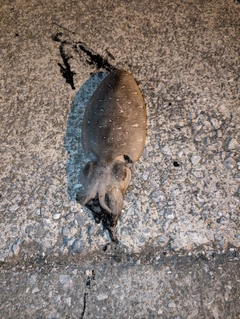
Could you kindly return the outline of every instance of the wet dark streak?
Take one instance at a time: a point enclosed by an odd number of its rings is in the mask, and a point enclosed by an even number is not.
[[[60,53],[63,63],[58,63],[60,70],[61,75],[65,78],[66,82],[70,85],[73,90],[75,89],[74,82],[74,78],[75,72],[71,70],[70,60],[75,58],[71,55],[67,54],[65,48],[67,46],[72,50],[79,55],[80,59],[82,58],[82,51],[86,56],[86,62],[90,65],[95,66],[97,70],[103,69],[108,72],[114,71],[115,67],[109,63],[107,59],[103,58],[100,54],[96,54],[91,51],[83,42],[79,41],[78,42],[67,40],[63,40],[60,38],[64,35],[60,32],[59,32],[52,36],[52,40],[60,43],[59,49]],[[61,26],[63,29],[74,34],[74,33]],[[60,27],[56,22],[55,24]],[[110,56],[114,59],[112,55]]]
[[[98,54],[94,54],[89,50],[85,47],[83,43],[79,42],[78,45],[79,45],[79,49],[85,53],[89,57],[89,61],[88,59],[87,62],[89,65],[94,65],[98,68],[96,69],[104,69],[109,72],[113,70],[114,68],[109,62]]]
[[[83,311],[82,311],[80,319],[83,319],[84,317],[85,312],[86,308],[86,299],[88,294],[85,292],[84,294],[83,307]]]
[[[70,85],[73,90],[75,89],[74,82],[73,78],[76,73],[71,70],[71,65],[70,67],[69,61],[72,57],[73,56],[68,56],[65,52],[64,47],[65,49],[65,45],[70,44],[66,41],[62,41],[60,38],[62,35],[62,33],[60,32],[55,35],[52,36],[52,40],[56,42],[60,42],[60,46],[59,49],[61,57],[63,61],[64,66],[60,63],[58,63],[58,64],[60,68],[60,72],[64,78],[65,78],[67,83],[70,84]]]
[[[91,280],[95,280],[95,272],[93,268],[91,276],[88,276],[86,283],[86,286],[89,290],[91,287]],[[86,291],[84,294],[83,307],[83,311],[82,311],[80,319],[83,319],[84,317],[85,312],[86,308],[86,303],[88,294]]]
[[[65,41],[63,42],[62,42],[59,49],[60,49],[60,53],[64,64],[64,66],[60,63],[57,64],[60,66],[60,71],[62,75],[66,80],[67,83],[70,84],[71,87],[74,91],[75,87],[74,84],[73,77],[76,73],[72,71],[71,72],[71,67],[68,61],[72,58],[71,56],[67,56],[64,51],[64,47],[66,43]]]

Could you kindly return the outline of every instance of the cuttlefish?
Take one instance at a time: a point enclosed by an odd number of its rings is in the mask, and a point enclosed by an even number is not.
[[[102,224],[109,232],[110,237],[114,242],[118,242],[115,233],[115,228],[123,207],[123,202],[125,193],[131,180],[131,172],[130,163],[136,162],[140,158],[145,144],[146,136],[147,118],[146,107],[140,90],[132,74],[125,70],[120,69],[112,72],[104,78],[92,96],[85,110],[82,128],[82,139],[83,149],[86,155],[90,160],[84,167],[81,173],[81,183],[83,187],[76,195],[76,199],[80,204],[89,208],[92,212],[96,222],[99,223],[102,219]]]

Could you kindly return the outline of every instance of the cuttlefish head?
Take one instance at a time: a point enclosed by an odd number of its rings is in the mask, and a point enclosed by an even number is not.
[[[118,157],[110,163],[101,163],[97,160],[91,161],[86,164],[82,171],[81,180],[83,187],[81,191],[77,193],[76,200],[82,205],[84,205],[92,210],[95,219],[98,223],[102,219],[104,227],[108,229],[110,236],[113,241],[117,241],[113,233],[113,229],[116,225],[121,213],[123,205],[123,201],[126,190],[131,180],[131,171],[123,157]]]

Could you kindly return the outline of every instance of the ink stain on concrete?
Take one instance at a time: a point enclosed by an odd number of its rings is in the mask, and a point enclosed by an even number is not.
[[[115,70],[115,67],[109,63],[108,59],[103,57],[99,54],[94,52],[89,48],[88,48],[86,44],[80,41],[73,41],[70,39],[64,39],[64,36],[62,32],[58,32],[52,36],[52,40],[60,43],[59,49],[61,58],[63,63],[58,63],[60,68],[60,72],[63,77],[73,90],[75,90],[74,80],[74,76],[77,73],[72,70],[70,61],[76,58],[74,54],[70,52],[77,53],[81,60],[83,56],[82,53],[84,53],[86,63],[93,66],[97,71],[102,70],[108,72]],[[114,56],[108,51],[106,51],[109,57],[114,60]]]

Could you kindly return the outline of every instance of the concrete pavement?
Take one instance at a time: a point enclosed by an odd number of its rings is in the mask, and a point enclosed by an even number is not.
[[[113,1],[13,1],[3,0],[0,11],[1,57],[0,198],[1,223],[0,228],[1,292],[0,318],[235,318],[239,318],[240,176],[240,114],[239,97],[240,41],[240,4],[236,1]],[[75,195],[80,185],[79,173],[86,161],[81,144],[81,123],[84,110],[90,97],[107,72],[115,67],[128,69],[134,75],[143,93],[148,108],[148,134],[146,146],[140,161],[134,165],[133,178],[125,198],[124,210],[117,226],[117,233],[120,243],[116,247],[111,245],[107,232],[93,220],[91,213],[75,202]]]

